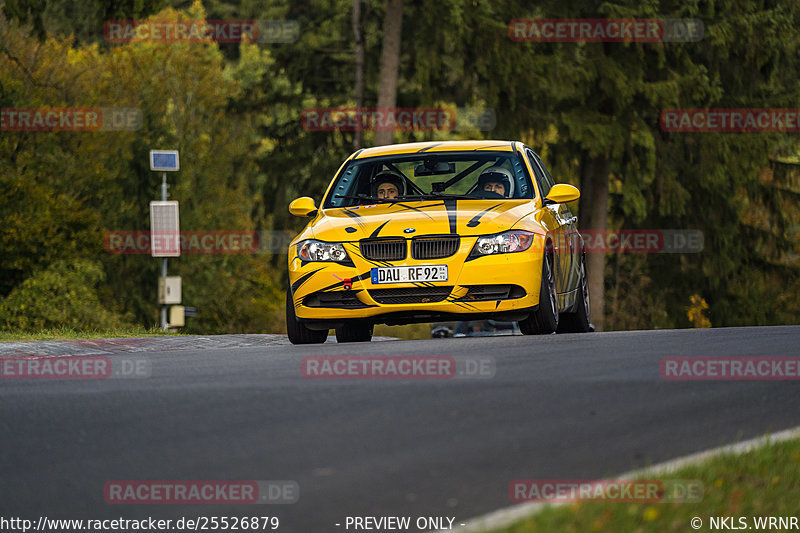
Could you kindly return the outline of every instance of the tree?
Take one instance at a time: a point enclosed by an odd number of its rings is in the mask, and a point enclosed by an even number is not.
[[[364,103],[364,44],[362,36],[361,23],[361,0],[353,0],[353,27],[355,51],[355,100],[357,109],[363,108]],[[353,146],[354,151],[360,149],[362,145],[362,132],[360,129],[354,133]]]
[[[378,109],[393,109],[396,105],[402,35],[403,0],[387,0],[383,29],[383,44],[380,71],[380,80],[378,94]],[[375,145],[384,145],[392,143],[393,131],[389,129],[380,129],[375,132]]]
[[[454,0],[420,4],[371,0],[284,0],[265,7],[253,0],[210,2],[209,18],[294,19],[302,28],[297,42],[280,44],[136,43],[113,45],[99,39],[98,22],[109,18],[141,18],[154,13],[159,1],[118,4],[114,9],[90,2],[73,9],[63,1],[32,2],[17,0],[4,4],[11,21],[0,20],[0,107],[137,107],[143,115],[141,129],[130,132],[4,132],[0,139],[0,296],[22,302],[21,285],[68,278],[49,274],[58,260],[102,266],[106,279],[88,287],[108,312],[148,325],[156,322],[155,285],[158,263],[148,256],[110,255],[101,252],[105,229],[146,229],[149,200],[158,197],[159,176],[149,171],[145,156],[151,147],[179,147],[183,170],[171,180],[173,197],[181,202],[183,229],[299,230],[304,221],[290,217],[285,206],[298,195],[319,196],[353,146],[372,144],[373,132],[305,131],[299,117],[310,107],[378,105],[392,107],[472,106],[492,108],[497,118],[495,130],[383,132],[384,141],[489,137],[522,140],[539,151],[557,181],[579,184],[583,193],[578,209],[582,227],[698,229],[705,234],[705,250],[698,254],[590,254],[594,319],[608,329],[691,326],[685,310],[695,300],[709,303],[705,312],[714,326],[794,322],[799,314],[800,269],[796,258],[800,219],[796,138],[785,134],[677,133],[660,130],[661,109],[688,107],[795,107],[799,100],[797,40],[790,38],[800,22],[800,5],[790,0],[776,0],[763,5],[738,1],[721,6],[664,0],[643,4],[628,0],[595,4],[546,0],[534,6],[520,1],[497,3]],[[260,256],[185,256],[171,264],[184,278],[186,301],[201,311],[190,327],[203,332],[254,331],[279,327],[284,255]],[[706,22],[706,36],[700,43],[517,43],[508,38],[508,21],[524,17],[698,18]],[[204,8],[198,3],[183,11],[163,10],[155,18],[206,18]],[[38,16],[44,34],[21,28],[17,21],[36,22]],[[605,310],[595,299],[605,292]],[[362,70],[363,91],[354,78]],[[384,44],[395,33],[397,46]]]

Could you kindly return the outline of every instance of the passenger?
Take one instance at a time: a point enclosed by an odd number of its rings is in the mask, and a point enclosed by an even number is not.
[[[504,197],[509,197],[511,192],[511,188],[513,181],[513,177],[510,171],[501,167],[493,166],[483,171],[478,179],[478,191],[492,192]]]

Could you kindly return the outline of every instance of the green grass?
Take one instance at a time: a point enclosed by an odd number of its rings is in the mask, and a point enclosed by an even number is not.
[[[798,516],[800,497],[800,439],[766,445],[743,454],[718,456],[702,464],[683,468],[668,475],[644,476],[648,479],[669,479],[700,480],[704,487],[703,501],[696,503],[648,503],[644,504],[583,502],[556,507],[548,507],[542,511],[505,529],[495,530],[491,533],[557,532],[569,533],[610,532],[650,532],[654,533],[695,531],[688,522],[694,517],[702,518],[702,526],[698,531],[709,531],[709,517],[733,516],[733,526],[739,526],[738,517],[745,517],[749,526],[755,530],[753,517],[784,516]]]
[[[182,334],[174,332],[164,332],[158,327],[149,328],[139,327],[134,328],[94,330],[77,330],[69,328],[60,328],[48,329],[32,332],[26,331],[0,330],[0,342],[13,342],[55,340],[67,340],[134,337],[174,336]]]
[[[183,335],[177,332],[164,332],[158,327],[149,328],[137,327],[120,329],[77,330],[70,328],[57,328],[34,331],[0,330],[0,342],[15,342],[53,340],[67,340],[136,337],[172,336]],[[395,326],[377,325],[374,330],[374,336],[383,336],[396,337],[402,339],[430,339],[430,324],[409,324],[411,325]]]

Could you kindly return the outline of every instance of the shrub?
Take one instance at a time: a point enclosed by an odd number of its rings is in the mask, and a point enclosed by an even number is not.
[[[46,328],[65,327],[79,330],[119,328],[129,325],[120,314],[110,311],[101,304],[96,289],[98,284],[105,280],[105,274],[98,262],[86,260],[78,260],[73,262],[57,261],[25,280],[0,302],[0,326],[4,329],[29,330],[38,330]]]

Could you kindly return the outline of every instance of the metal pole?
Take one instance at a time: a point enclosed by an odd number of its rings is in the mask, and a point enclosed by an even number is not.
[[[161,328],[163,331],[167,331],[167,308],[166,304],[161,304]],[[167,198],[167,187],[166,172],[162,172],[161,200],[166,202]],[[162,263],[161,274],[162,278],[167,278],[167,258],[163,256]]]

